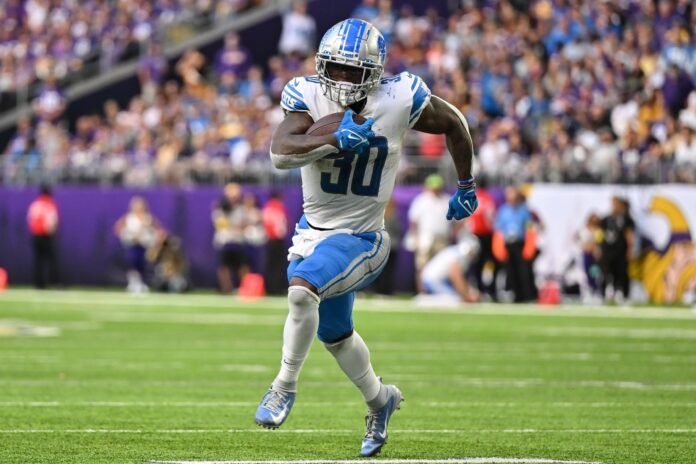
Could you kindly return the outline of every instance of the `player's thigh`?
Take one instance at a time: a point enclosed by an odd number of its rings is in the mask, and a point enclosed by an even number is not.
[[[322,300],[319,306],[319,323],[317,331],[317,336],[319,340],[325,343],[335,343],[345,338],[351,334],[354,327],[352,317],[352,312],[355,295],[354,291],[345,294]],[[287,279],[289,283],[294,276],[294,272],[305,259],[297,259],[290,262],[287,269]]]
[[[296,265],[289,268],[288,276],[301,278],[316,287],[322,300],[351,292],[363,287],[377,276],[386,263],[389,254],[390,242],[388,234],[384,231],[362,234],[339,234],[328,237],[319,243],[311,255],[303,259]]]

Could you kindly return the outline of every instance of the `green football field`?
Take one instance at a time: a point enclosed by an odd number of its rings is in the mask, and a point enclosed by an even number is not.
[[[0,463],[141,463],[153,461],[291,461],[358,462],[365,410],[359,394],[320,343],[316,341],[301,377],[297,401],[288,422],[278,431],[261,430],[252,422],[256,405],[274,377],[278,364],[285,304],[280,297],[251,303],[215,295],[150,295],[138,297],[112,292],[10,290],[0,294]],[[688,308],[616,308],[473,306],[463,309],[418,309],[408,300],[384,300],[357,299],[355,325],[370,347],[375,370],[389,383],[397,383],[407,400],[391,420],[390,439],[379,458],[390,462],[515,463],[570,462],[631,463],[696,463],[696,313]]]

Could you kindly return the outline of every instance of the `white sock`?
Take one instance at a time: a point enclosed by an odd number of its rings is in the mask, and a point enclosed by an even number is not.
[[[375,373],[370,362],[370,354],[367,346],[364,341],[358,333],[354,331],[353,334],[345,339],[333,344],[325,344],[326,348],[335,358],[341,368],[348,377],[358,388],[361,392],[369,408],[375,410],[379,409],[386,404],[387,398],[387,391],[378,378]]]
[[[308,354],[319,324],[319,314],[318,309],[320,301],[318,296],[305,287],[299,286],[290,286],[288,290],[289,313],[284,326],[281,368],[273,384],[274,389],[286,391],[295,391],[298,378],[303,364]]]

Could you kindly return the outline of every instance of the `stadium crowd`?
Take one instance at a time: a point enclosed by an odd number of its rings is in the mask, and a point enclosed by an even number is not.
[[[57,81],[66,81],[85,76],[82,72],[90,64],[95,64],[93,72],[106,71],[119,62],[134,58],[150,41],[163,39],[170,27],[186,23],[201,26],[225,19],[231,15],[262,2],[253,0],[102,0],[8,0],[0,3],[0,109],[7,109],[16,103],[18,92],[30,97],[35,93],[41,95]]]
[[[580,0],[496,0],[466,1],[446,18],[431,9],[418,17],[408,5],[395,12],[390,0],[364,0],[353,14],[373,22],[390,42],[386,74],[408,70],[422,76],[435,93],[459,106],[467,117],[475,140],[479,169],[494,182],[696,182],[696,8],[687,0],[627,0],[619,2]],[[212,60],[191,49],[169,70],[157,43],[153,41],[138,65],[142,91],[123,108],[110,100],[99,113],[81,115],[70,132],[62,120],[66,102],[53,77],[47,77],[34,103],[38,118],[19,121],[17,132],[2,156],[2,183],[21,183],[47,181],[137,185],[219,183],[230,181],[266,182],[286,173],[273,172],[267,156],[270,134],[283,116],[277,104],[284,83],[294,76],[314,73],[315,25],[300,1],[285,16],[279,54],[261,66],[233,32],[227,36],[224,46]],[[449,181],[444,137],[412,133],[406,143],[400,181],[422,181],[424,171],[440,170]],[[129,19],[129,7],[157,15],[150,2],[94,2],[125,9],[113,17]],[[9,59],[7,66],[26,67],[36,59],[28,54]],[[176,9],[188,1],[162,2]],[[30,28],[19,40],[34,40]],[[54,45],[46,54],[60,56]],[[49,0],[29,0],[50,6]]]

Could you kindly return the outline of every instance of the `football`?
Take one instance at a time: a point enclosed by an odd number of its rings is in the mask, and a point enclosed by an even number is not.
[[[315,122],[306,132],[307,135],[326,135],[334,133],[338,128],[344,116],[344,112],[336,112],[338,113],[333,113],[322,118]],[[345,156],[349,152],[340,152],[326,156],[325,159],[336,159]],[[364,117],[354,113],[353,120],[358,124],[363,124],[366,120]]]

